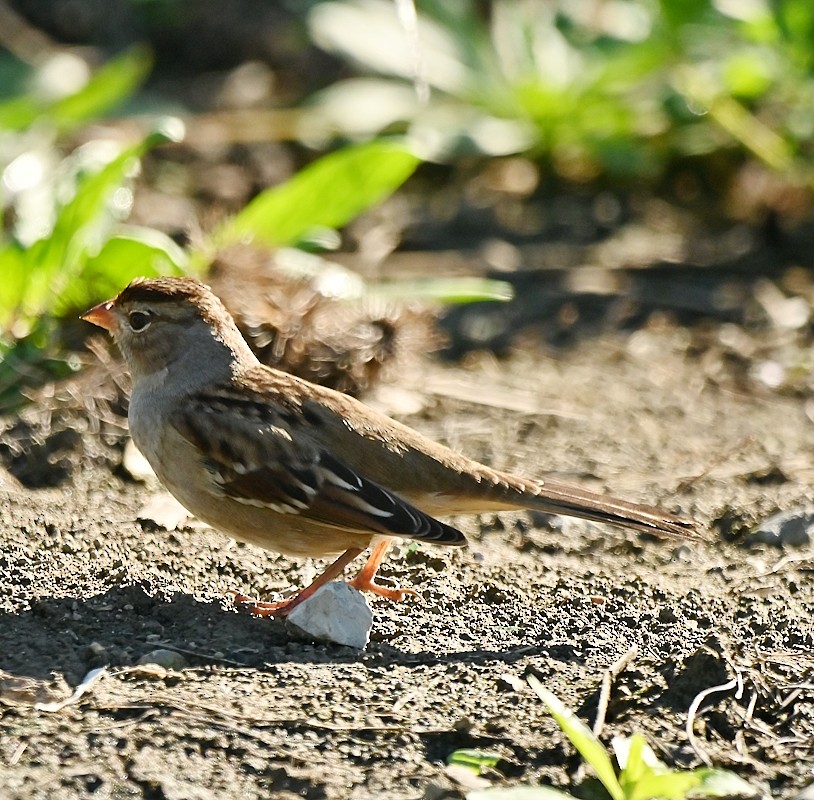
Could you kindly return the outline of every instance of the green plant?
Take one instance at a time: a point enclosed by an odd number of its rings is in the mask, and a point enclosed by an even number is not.
[[[143,153],[175,136],[161,126],[132,147],[122,148],[106,141],[92,140],[63,158],[58,143],[68,133],[125,102],[146,77],[152,61],[147,51],[135,47],[108,62],[84,78],[85,64],[77,56],[59,52],[27,75],[27,90],[0,102],[0,128],[6,132],[0,152],[5,189],[4,212],[14,211],[0,238],[0,354],[47,324],[49,320],[93,298],[96,292],[120,283],[119,265],[137,259],[160,272],[180,267],[180,253],[168,239],[151,232],[116,227],[129,211],[129,183]],[[67,91],[54,70],[78,73],[79,85]],[[114,247],[123,258],[112,261],[103,256]]]
[[[356,274],[322,256],[307,252],[315,242],[335,240],[324,235],[325,231],[339,228],[393,193],[414,171],[421,161],[413,145],[403,138],[387,138],[348,146],[318,159],[283,184],[264,191],[212,234],[193,257],[195,263],[206,264],[214,249],[239,242],[250,241],[278,248],[276,262],[296,275],[318,278],[329,295],[348,298],[374,294],[392,299],[419,298],[448,303],[463,303],[481,300],[503,300],[511,298],[511,288],[503,282],[479,278],[457,277],[367,284]]]
[[[311,247],[327,228],[337,228],[386,197],[405,181],[421,161],[406,140],[381,140],[350,146],[320,158],[285,183],[261,193],[245,208],[187,252],[159,231],[124,224],[133,197],[130,187],[141,157],[155,146],[179,138],[177,122],[169,121],[136,144],[117,152],[104,143],[92,143],[63,159],[55,170],[63,179],[50,185],[51,213],[42,215],[48,229],[26,243],[24,235],[0,238],[0,400],[10,395],[1,387],[17,385],[20,374],[30,375],[33,362],[41,365],[37,381],[65,374],[66,366],[54,351],[55,319],[81,311],[95,301],[113,295],[134,277],[185,273],[202,274],[217,249],[249,241],[277,248],[277,260],[296,273],[318,276],[328,292],[340,298],[377,293],[391,297],[420,296],[450,302],[505,298],[510,294],[502,283],[477,279],[461,279],[369,287],[357,274],[297,247]],[[18,230],[37,229],[30,219],[17,214]]]
[[[153,147],[170,139],[170,134],[158,129],[135,145],[125,149],[97,170],[76,174],[75,192],[65,203],[57,203],[54,223],[47,235],[25,246],[14,240],[4,242],[0,254],[0,269],[4,277],[0,290],[0,327],[13,330],[16,339],[27,335],[41,320],[83,307],[100,293],[120,285],[123,279],[147,272],[155,274],[180,270],[183,265],[182,253],[167,237],[133,228],[114,229],[118,210],[115,196],[122,188],[143,154]],[[117,259],[108,258],[112,250],[117,253]]]
[[[277,260],[298,274],[317,276],[325,290],[340,298],[378,292],[389,297],[421,296],[447,302],[505,298],[511,294],[503,283],[474,279],[368,286],[359,276],[308,251],[339,238],[332,232],[395,191],[422,161],[407,139],[382,139],[344,147],[313,162],[287,182],[259,194],[244,209],[186,251],[161,232],[126,224],[141,159],[150,149],[183,136],[181,122],[166,119],[140,141],[127,147],[103,139],[91,140],[64,156],[60,148],[65,135],[128,100],[149,71],[151,60],[147,51],[134,47],[83,78],[85,65],[74,56],[60,53],[26,77],[17,64],[0,58],[0,69],[19,76],[7,84],[15,94],[0,101],[0,127],[8,135],[0,141],[0,165],[6,190],[3,209],[7,219],[0,236],[0,399],[17,402],[20,385],[63,375],[70,367],[59,354],[56,319],[72,315],[113,294],[134,277],[185,273],[202,274],[219,248],[250,241],[277,249]],[[79,85],[63,82],[55,89],[39,72],[53,76],[54,63],[67,70],[79,68]]]
[[[49,80],[43,76],[54,72],[69,71],[83,73],[87,68],[78,56],[60,52],[34,70],[24,72],[22,91],[14,96],[0,100],[0,130],[23,132],[35,125],[56,137],[74,130],[90,120],[97,119],[126,101],[141,84],[150,72],[152,60],[149,50],[137,46],[110,60],[93,73],[76,89],[63,94],[61,89],[52,87]]]
[[[3,180],[3,224],[0,241],[0,404],[18,402],[23,385],[58,377],[75,368],[76,359],[65,359],[55,342],[56,318],[81,308],[101,293],[119,286],[128,275],[177,272],[184,266],[185,255],[163,234],[123,225],[132,197],[130,186],[141,157],[150,149],[174,137],[171,126],[158,128],[130,147],[93,139],[64,156],[60,144],[66,135],[124,103],[146,77],[152,60],[145,50],[135,47],[108,62],[91,74],[79,56],[59,52],[34,69],[25,70],[5,57],[2,62],[3,73],[20,75],[4,85],[6,90],[17,93],[0,101],[0,164]],[[73,76],[67,82],[62,73]]]
[[[582,757],[593,769],[611,800],[649,800],[659,798],[666,800],[682,800],[686,798],[729,797],[745,797],[758,796],[754,789],[732,772],[704,767],[691,770],[672,770],[660,761],[641,734],[615,738],[613,743],[614,759],[591,730],[553,694],[544,688],[536,677],[528,676],[529,684]],[[467,800],[545,800],[574,797],[569,793],[545,786],[519,786],[505,788],[499,787],[473,791],[467,794]],[[472,751],[459,751],[450,757],[451,763],[468,766],[477,772],[483,767],[493,767],[497,762],[497,754]]]
[[[522,151],[548,163],[564,177],[584,180],[601,175],[658,177],[671,158],[739,148],[795,180],[810,180],[811,103],[814,96],[814,9],[802,0],[782,0],[768,4],[725,4],[704,0],[682,3],[629,0],[604,6],[602,12],[588,0],[531,1],[499,0],[485,6],[472,0],[420,0],[416,36],[410,38],[390,0],[346,0],[316,4],[308,20],[316,43],[351,60],[363,74],[328,88],[313,100],[324,123],[358,135],[401,125],[447,154],[467,149],[493,155]],[[424,81],[433,89],[429,102],[422,103],[409,84]]]

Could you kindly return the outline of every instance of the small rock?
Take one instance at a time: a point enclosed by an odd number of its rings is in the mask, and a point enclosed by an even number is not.
[[[187,661],[182,655],[174,651],[166,649],[157,649],[143,655],[137,662],[138,665],[151,665],[155,664],[168,670],[181,670],[187,667]]]
[[[149,481],[155,477],[154,473],[146,459],[136,447],[132,440],[128,439],[124,449],[122,460],[122,466],[127,473],[135,480],[143,482]]]
[[[159,493],[148,499],[137,512],[137,518],[141,521],[151,522],[164,530],[173,531],[184,526],[191,516],[190,512],[184,507],[171,495],[167,493]]]
[[[92,667],[100,667],[110,663],[111,659],[109,654],[105,646],[93,640],[85,649],[84,655],[86,664]]]
[[[528,685],[517,675],[509,673],[502,673],[497,680],[497,687],[499,691],[507,691],[524,692]]]
[[[694,553],[693,548],[686,544],[681,544],[673,549],[672,554],[672,559],[677,562],[690,563],[694,560]]]
[[[467,767],[454,764],[452,765],[447,765],[444,770],[445,775],[465,790],[482,790],[487,788],[491,785],[489,781],[475,774]]]
[[[287,618],[287,622],[313,638],[363,650],[367,646],[372,625],[372,611],[363,594],[345,582],[334,581],[321,588],[312,596],[293,609]]]
[[[747,543],[764,543],[779,547],[800,547],[809,545],[814,537],[814,507],[809,506],[789,510],[775,514],[760,523],[747,537]]]

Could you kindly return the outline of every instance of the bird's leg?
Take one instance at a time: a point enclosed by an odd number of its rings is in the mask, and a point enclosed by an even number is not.
[[[361,591],[368,591],[395,601],[402,601],[407,595],[418,596],[414,590],[398,588],[394,589],[388,588],[375,583],[375,575],[391,543],[391,539],[383,539],[374,546],[368,559],[356,577],[349,581],[350,585]]]
[[[272,603],[255,600],[232,589],[234,602],[243,605],[252,615],[264,617],[270,616],[285,617],[298,605],[312,595],[322,586],[339,576],[347,565],[364,551],[360,548],[350,548],[341,555],[329,566],[309,585],[287,600]]]

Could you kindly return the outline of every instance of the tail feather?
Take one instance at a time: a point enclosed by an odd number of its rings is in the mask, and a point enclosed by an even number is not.
[[[530,508],[549,513],[566,515],[626,527],[653,534],[688,539],[701,539],[697,523],[690,519],[673,515],[654,507],[632,503],[574,487],[542,480],[536,493],[524,492],[524,505]]]

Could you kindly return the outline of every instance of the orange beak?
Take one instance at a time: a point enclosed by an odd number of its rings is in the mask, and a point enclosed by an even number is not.
[[[112,310],[114,302],[110,300],[97,305],[85,312],[80,318],[98,326],[110,332],[115,332],[118,327],[118,320]]]

